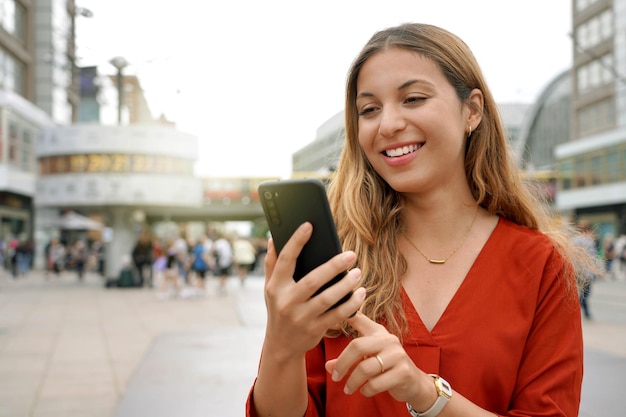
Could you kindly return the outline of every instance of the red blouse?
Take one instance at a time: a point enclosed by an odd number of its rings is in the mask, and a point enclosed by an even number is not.
[[[583,346],[580,310],[576,291],[565,292],[563,280],[563,261],[543,234],[501,219],[443,314],[431,332],[427,330],[406,294],[402,293],[404,307],[409,323],[409,334],[404,339],[404,349],[422,371],[441,375],[450,383],[453,389],[481,407],[502,416],[549,417],[578,415],[583,373]],[[326,338],[306,355],[309,396],[309,405],[306,416],[347,417],[408,416],[405,404],[397,401],[386,392],[367,399],[358,393],[347,395],[343,393],[344,382],[333,382],[323,366],[328,359],[336,358],[349,342],[349,337]],[[246,406],[247,416],[256,416],[252,403],[252,390]]]

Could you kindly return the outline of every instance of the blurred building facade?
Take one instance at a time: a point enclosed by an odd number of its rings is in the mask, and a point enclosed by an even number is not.
[[[106,226],[101,235],[105,245],[105,276],[115,278],[123,266],[124,258],[130,254],[139,234],[149,226],[145,221],[157,211],[167,220],[169,213],[185,208],[201,207],[202,203],[202,181],[193,174],[198,152],[198,144],[196,135],[178,131],[173,123],[163,118],[157,119],[153,117],[138,78],[133,75],[111,76],[99,74],[96,67],[78,68],[80,101],[77,111],[78,119],[76,123],[46,129],[38,137],[36,147],[39,169],[36,191],[36,224],[52,224],[63,211],[72,210],[102,222]],[[43,228],[37,239],[38,246],[44,245],[58,232],[53,228]],[[115,82],[119,76],[120,85]]]
[[[0,240],[7,240],[13,237],[31,239],[34,232],[33,216],[37,163],[35,151],[35,140],[43,129],[54,125],[53,115],[65,121],[70,121],[69,86],[72,78],[55,69],[67,68],[67,38],[62,39],[63,30],[52,37],[52,14],[69,17],[64,1],[61,10],[48,1],[45,12],[36,13],[33,2],[2,0],[0,18]],[[54,89],[50,87],[55,76],[60,88]],[[44,77],[42,67],[50,68],[49,74]],[[48,33],[41,35],[42,30]]]
[[[35,240],[38,256],[36,264],[43,267],[43,247],[55,232],[37,225],[51,224],[66,210],[75,210],[106,223],[111,243],[111,257],[116,263],[134,242],[134,228],[146,218],[146,210],[153,206],[163,210],[202,205],[202,181],[193,174],[193,166],[197,157],[197,137],[178,131],[173,124],[162,117],[157,120],[153,118],[137,77],[130,75],[121,76],[121,88],[116,87],[115,76],[98,74],[97,67],[79,68],[75,43],[76,19],[91,17],[91,11],[77,6],[74,0],[0,0],[0,239],[7,240],[16,237]],[[117,265],[111,264],[110,274],[115,275]]]
[[[558,180],[556,204],[560,211],[571,213],[578,217],[584,217],[600,227],[600,234],[610,233],[614,235],[626,233],[626,0],[573,0],[573,67],[571,73],[571,131],[570,140],[555,147],[555,168]]]
[[[97,67],[78,68],[75,44],[76,19],[89,18],[90,12],[77,6],[74,0],[0,0],[2,11],[0,15],[0,238],[18,235],[35,236],[36,222],[72,208],[122,230],[132,231],[140,220],[156,222],[162,219],[198,219],[207,214],[224,219],[231,213],[242,219],[261,215],[255,193],[256,179],[201,179],[194,177],[192,168],[197,154],[197,138],[179,131],[163,117],[154,120],[138,79],[125,74],[121,90],[117,88],[115,76],[98,73]],[[626,0],[573,0],[573,68],[556,77],[531,106],[505,103],[500,105],[509,137],[522,164],[529,173],[544,180],[558,210],[567,214],[586,217],[609,232],[626,232],[626,39]],[[313,175],[326,176],[335,169],[344,138],[344,113],[340,111],[319,127],[314,141],[293,154],[293,176]],[[122,120],[116,116],[121,92]],[[231,189],[240,190],[236,196],[223,192]],[[38,238],[42,243],[50,236],[44,233]],[[146,145],[153,137],[157,146]]]

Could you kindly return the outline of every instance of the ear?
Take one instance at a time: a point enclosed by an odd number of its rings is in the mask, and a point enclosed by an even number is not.
[[[482,91],[476,88],[471,91],[466,103],[468,114],[467,120],[468,128],[471,126],[471,130],[474,131],[476,130],[482,119],[483,110],[484,102],[484,97]]]

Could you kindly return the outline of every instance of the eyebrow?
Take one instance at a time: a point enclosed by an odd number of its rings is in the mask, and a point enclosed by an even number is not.
[[[436,86],[431,82],[423,79],[413,79],[407,81],[401,85],[398,89],[400,91],[414,84],[423,84],[432,87]]]
[[[398,91],[401,91],[412,85],[417,84],[422,84],[431,87],[435,87],[435,86],[432,82],[422,79],[412,79],[403,83],[398,87]],[[359,93],[356,97],[357,99],[361,97],[372,97],[373,95],[372,93],[366,92],[361,92],[363,93]]]

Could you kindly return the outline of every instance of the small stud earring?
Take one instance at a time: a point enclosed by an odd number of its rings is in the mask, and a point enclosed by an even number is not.
[[[472,130],[471,126],[471,125],[467,127],[469,127],[469,131],[467,137],[469,138],[471,136]]]

